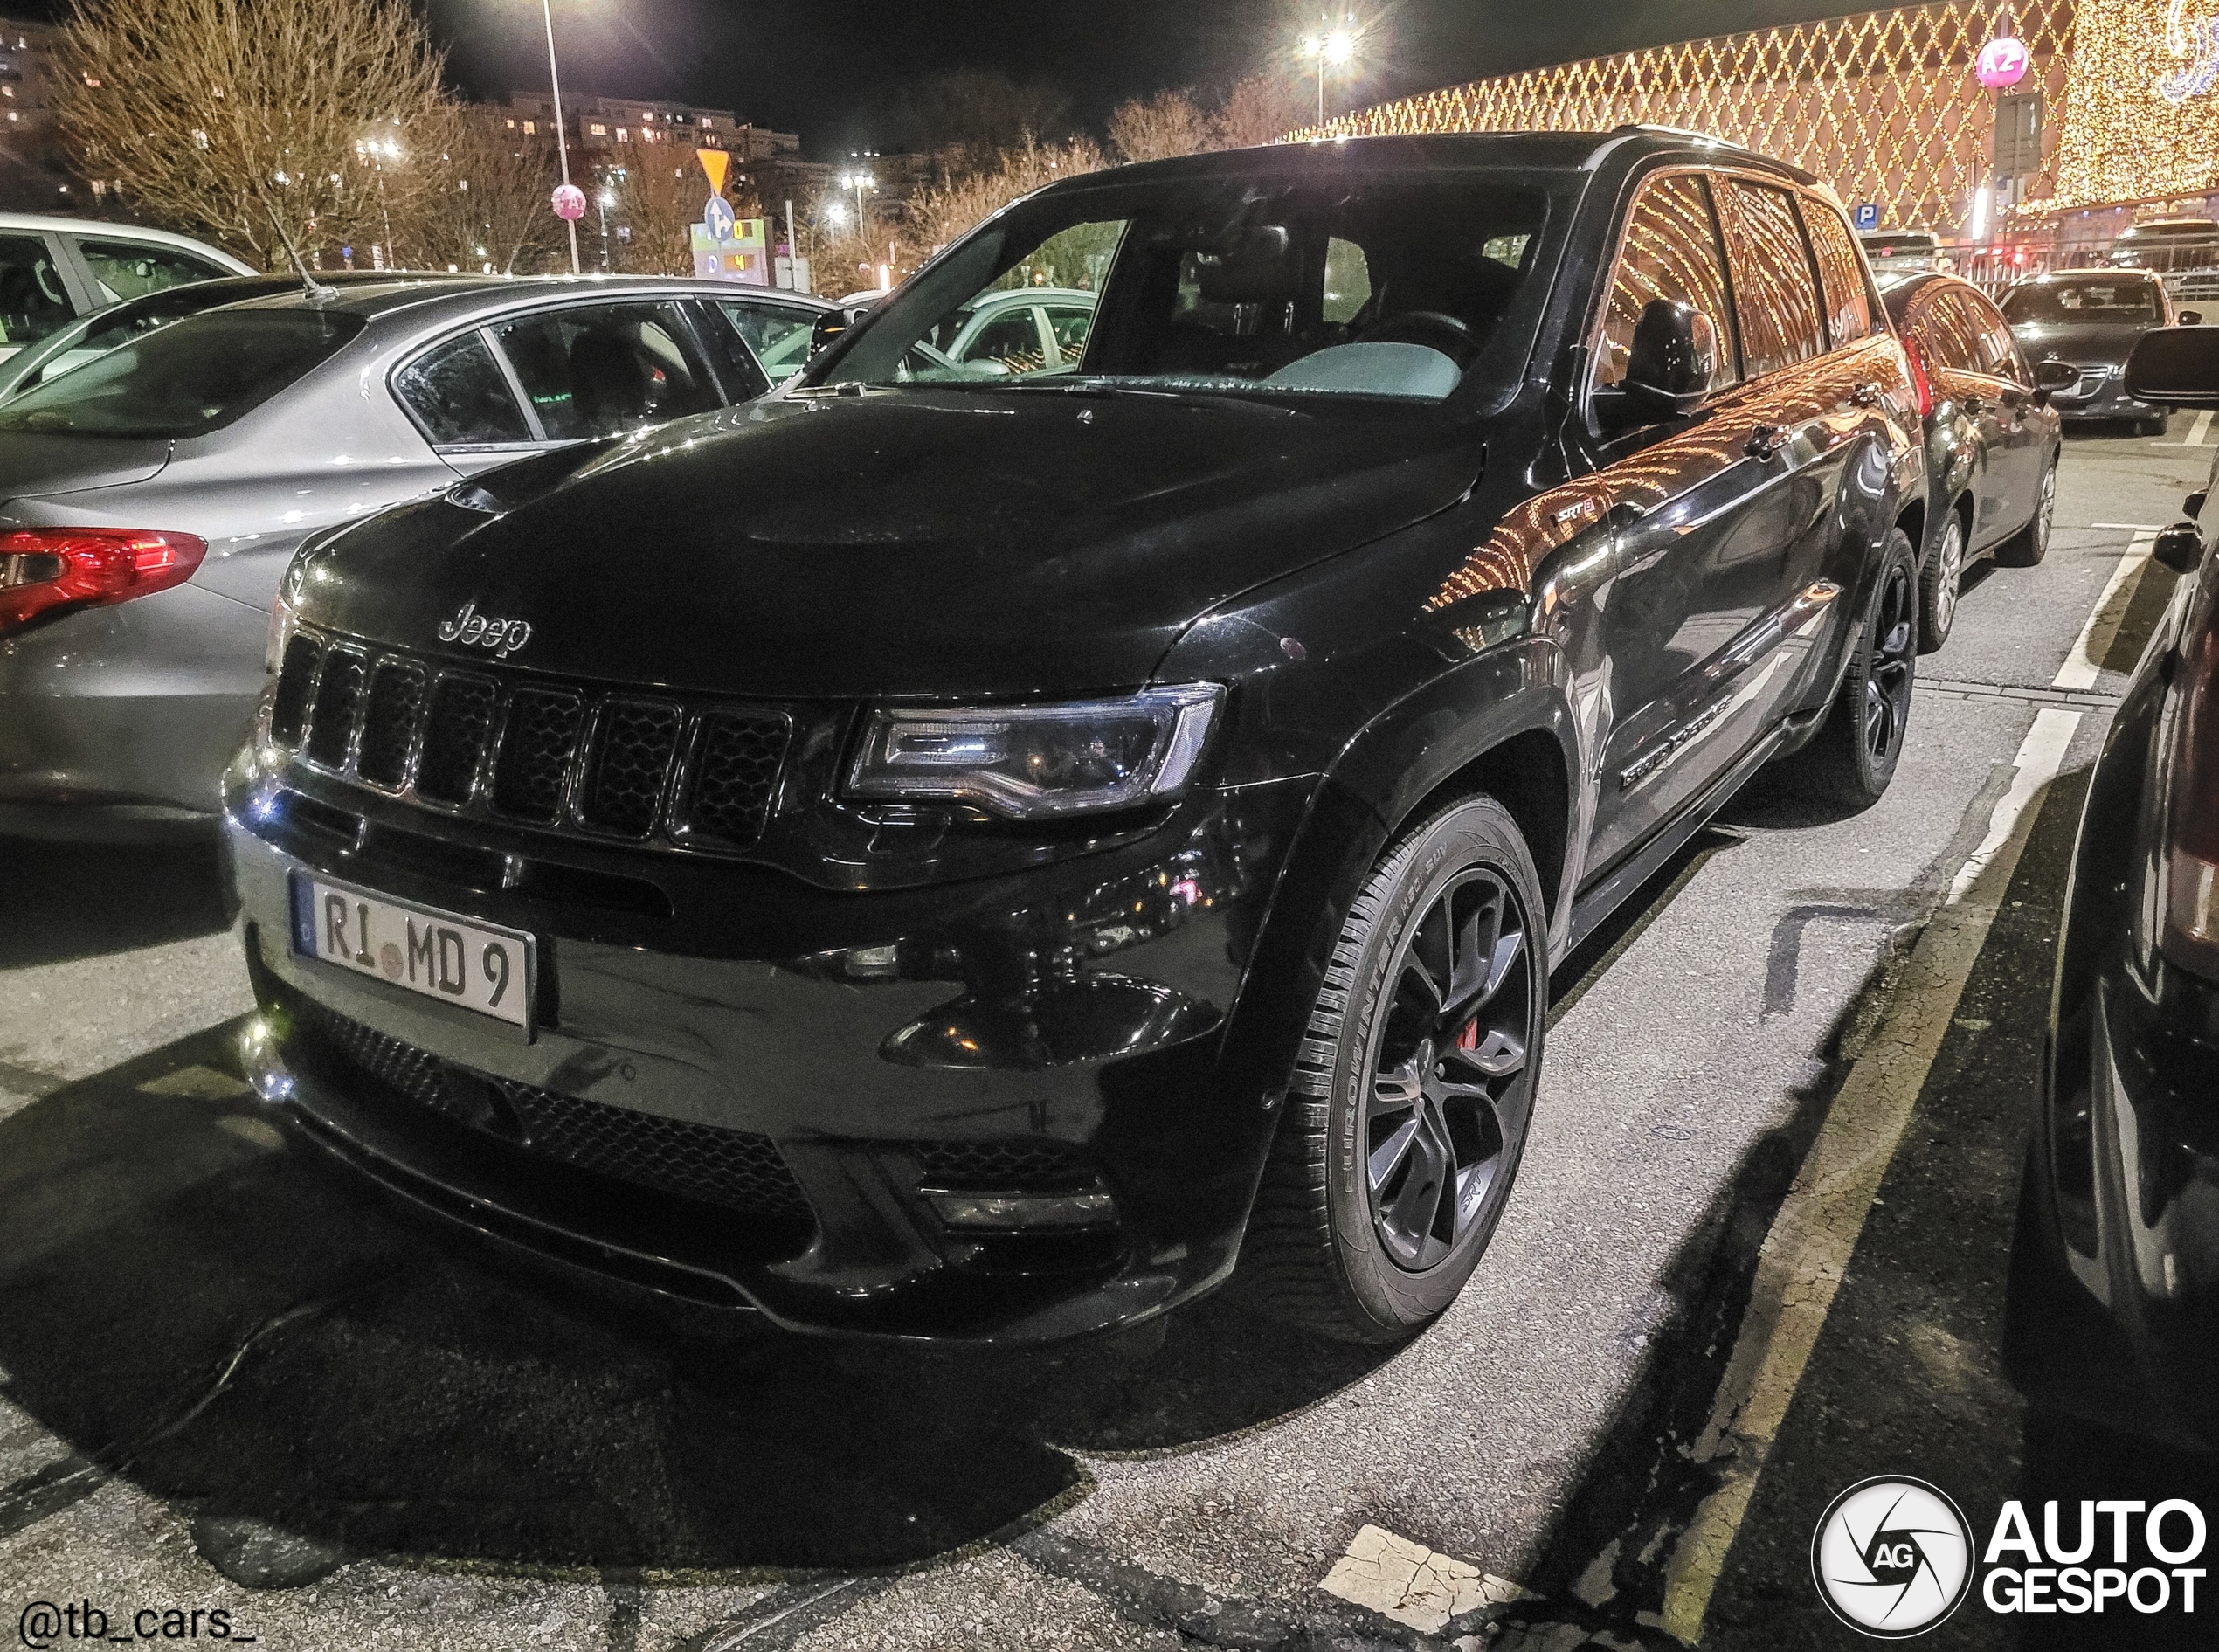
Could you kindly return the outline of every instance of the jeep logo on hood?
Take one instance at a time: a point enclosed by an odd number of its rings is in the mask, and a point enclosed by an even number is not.
[[[532,628],[525,620],[494,619],[476,613],[474,602],[466,603],[452,619],[441,623],[435,631],[439,641],[485,647],[503,659],[522,648],[529,640]]]

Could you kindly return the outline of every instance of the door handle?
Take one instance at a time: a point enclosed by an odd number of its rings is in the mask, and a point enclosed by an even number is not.
[[[1788,439],[1787,432],[1780,426],[1767,424],[1757,425],[1750,435],[1745,447],[1745,453],[1749,457],[1760,460],[1768,460],[1776,456]]]
[[[1852,388],[1848,399],[1853,405],[1868,408],[1879,404],[1884,397],[1884,387],[1877,382],[1867,381],[1858,384]]]
[[[1967,394],[1961,398],[1960,404],[1962,410],[1967,416],[1977,417],[1984,411],[1986,404],[1982,398],[1976,394]]]

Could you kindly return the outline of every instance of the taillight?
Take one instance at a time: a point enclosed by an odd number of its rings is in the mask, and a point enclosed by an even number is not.
[[[1901,340],[1919,416],[1923,419],[1931,418],[1936,406],[1936,397],[1923,353],[1915,338],[1906,333]]]
[[[2174,732],[2174,744],[2160,851],[2162,922],[2160,925],[2159,947],[2172,962],[2199,975],[2219,978],[2219,613],[2209,615],[2198,638],[2184,645],[2174,680],[2185,687]]]
[[[187,533],[104,528],[30,529],[0,535],[0,634],[19,628],[39,615],[60,608],[113,604],[167,589],[185,582],[202,563],[208,547],[203,539]]]

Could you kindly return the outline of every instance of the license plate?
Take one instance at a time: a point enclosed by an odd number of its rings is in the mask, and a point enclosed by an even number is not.
[[[296,952],[529,1030],[536,961],[533,937],[461,917],[404,903],[298,872],[293,877],[294,949]]]

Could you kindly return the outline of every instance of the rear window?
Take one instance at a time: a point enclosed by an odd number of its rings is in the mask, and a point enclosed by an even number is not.
[[[2012,323],[2154,322],[2160,319],[2157,287],[2146,279],[2130,280],[2102,280],[2031,284],[2012,289],[2002,300],[2003,312]]]
[[[304,376],[363,330],[363,319],[352,315],[287,310],[206,312],[142,336],[77,370],[24,393],[0,411],[0,432],[180,438],[197,436],[223,427],[252,411]]]

